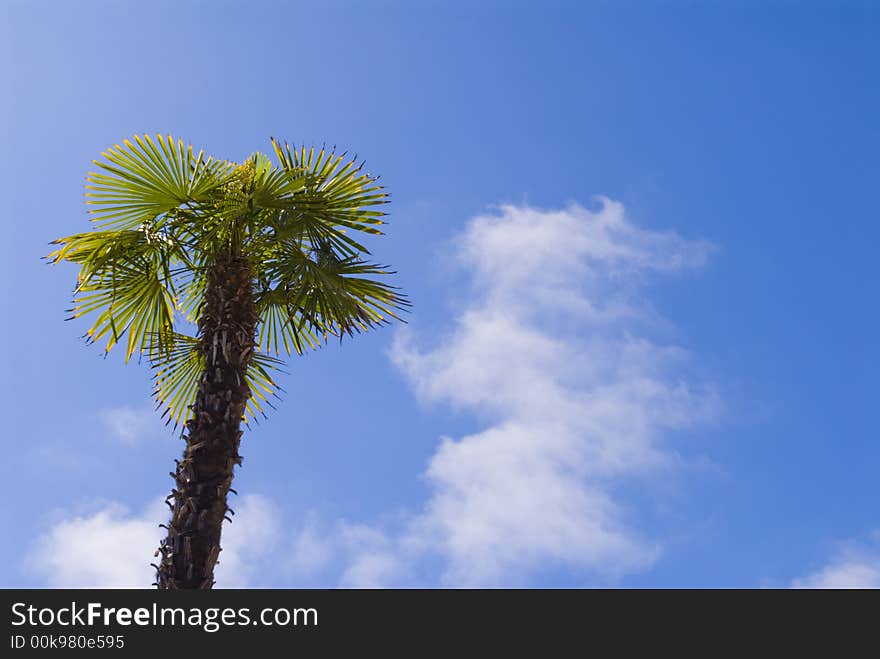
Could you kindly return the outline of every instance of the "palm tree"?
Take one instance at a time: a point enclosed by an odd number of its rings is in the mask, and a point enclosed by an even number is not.
[[[278,164],[258,152],[241,164],[207,157],[171,137],[143,135],[108,149],[87,179],[86,195],[95,229],[53,241],[61,247],[46,257],[50,262],[70,261],[80,266],[71,319],[95,312],[96,320],[85,336],[89,343],[106,340],[105,352],[125,338],[125,359],[147,357],[153,369],[154,394],[168,422],[181,427],[186,446],[174,472],[175,486],[166,501],[173,512],[158,552],[156,585],[161,589],[212,589],[223,521],[234,513],[227,504],[235,464],[240,464],[241,422],[262,412],[278,388],[270,374],[281,362],[278,356],[317,347],[333,336],[351,335],[387,323],[409,304],[397,288],[372,277],[392,274],[361,256],[369,252],[351,234],[378,234],[384,213],[375,208],[389,200],[381,185],[356,162],[333,150],[297,149],[271,139]]]

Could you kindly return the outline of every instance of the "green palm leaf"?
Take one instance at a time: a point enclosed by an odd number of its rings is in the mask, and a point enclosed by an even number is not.
[[[339,256],[329,244],[306,253],[298,243],[286,241],[275,245],[275,251],[261,259],[259,275],[263,285],[257,292],[255,301],[260,320],[259,346],[279,354],[278,345],[279,339],[289,355],[292,347],[298,354],[306,347],[313,348],[328,337],[365,331],[394,319],[401,320],[398,312],[407,308],[409,303],[396,287],[371,279],[366,275],[387,275],[392,273],[380,266],[366,262],[356,256]]]
[[[181,248],[173,239],[142,226],[135,230],[122,230],[77,234],[54,242],[64,246],[47,256],[52,263],[64,259],[81,264],[71,320],[92,312],[99,312],[94,324],[85,334],[91,344],[107,336],[106,352],[127,333],[126,361],[137,351],[149,350],[172,328],[175,307],[172,265],[181,256]]]
[[[191,418],[191,407],[195,401],[200,378],[204,370],[204,358],[200,350],[200,342],[198,338],[179,333],[174,333],[168,338],[165,349],[154,351],[150,356],[154,386],[153,394],[157,402],[157,408],[163,408],[162,419],[167,417],[166,424],[183,425]],[[246,373],[246,380],[252,396],[247,400],[245,422],[248,417],[256,418],[257,413],[265,417],[264,405],[272,406],[269,400],[270,395],[276,397],[280,388],[271,376],[270,371],[279,371],[283,361],[260,352],[254,354]]]
[[[186,204],[195,205],[210,201],[214,193],[228,180],[233,168],[232,163],[206,158],[203,152],[194,155],[191,146],[185,146],[180,139],[175,143],[171,137],[158,135],[155,141],[148,135],[134,137],[134,141],[127,140],[102,153],[108,162],[92,161],[106,173],[91,172],[87,177],[86,195],[92,216],[98,227],[119,229],[132,228],[145,222],[152,222],[170,211]]]
[[[383,224],[384,212],[376,210],[375,206],[388,203],[388,195],[377,182],[379,178],[363,171],[364,163],[357,164],[356,157],[345,162],[345,153],[337,155],[334,150],[296,149],[287,144],[281,145],[273,139],[273,146],[282,168],[290,178],[291,193],[281,206],[296,211],[292,219],[309,228],[308,236],[314,245],[317,238],[329,242],[338,250],[345,254],[368,253],[367,249],[347,235],[346,229],[382,236],[382,231],[375,227]]]

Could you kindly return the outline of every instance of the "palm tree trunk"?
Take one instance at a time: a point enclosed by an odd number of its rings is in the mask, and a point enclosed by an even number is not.
[[[214,583],[213,573],[220,551],[221,526],[225,518],[230,519],[227,497],[233,477],[234,465],[242,463],[238,451],[242,432],[240,428],[246,402],[251,395],[244,377],[253,354],[256,319],[251,271],[246,259],[235,253],[219,257],[212,265],[209,274],[204,306],[199,321],[200,350],[204,358],[205,369],[201,377],[193,409],[193,418],[187,422],[186,448],[174,474],[176,486],[167,500],[172,511],[168,532],[157,553],[162,558],[157,568],[156,585],[161,589],[211,589]]]

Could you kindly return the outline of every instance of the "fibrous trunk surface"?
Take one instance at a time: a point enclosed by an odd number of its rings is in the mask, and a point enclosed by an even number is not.
[[[156,585],[161,589],[210,589],[214,583],[213,571],[219,555],[222,523],[232,514],[227,505],[227,497],[233,477],[234,465],[242,463],[238,451],[242,433],[241,424],[246,402],[250,396],[245,376],[253,352],[256,320],[251,273],[247,261],[239,255],[231,254],[217,259],[211,266],[199,328],[200,348],[205,366],[199,385],[191,419],[186,424],[184,453],[173,475],[177,484],[166,501],[173,510],[168,532],[157,553],[161,558],[158,566]]]

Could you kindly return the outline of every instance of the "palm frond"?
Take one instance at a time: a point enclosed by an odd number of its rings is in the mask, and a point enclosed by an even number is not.
[[[401,320],[398,313],[411,305],[396,287],[371,278],[393,274],[385,268],[353,256],[340,257],[328,244],[307,254],[297,245],[288,241],[278,245],[272,257],[261,261],[258,280],[262,280],[262,287],[258,290],[255,301],[260,320],[258,343],[262,349],[280,353],[278,343],[280,339],[287,353],[291,354],[291,347],[300,354],[305,346],[313,348],[330,336],[358,333],[389,322],[391,318]]]
[[[259,328],[257,338],[257,345],[261,351],[281,354],[281,346],[288,355],[293,353],[302,354],[307,349],[316,349],[321,343],[321,338],[314,333],[314,323],[309,323],[301,311],[292,305],[291,296],[284,288],[274,289],[269,288],[262,291],[256,295],[255,304],[259,320]]]
[[[45,257],[54,263],[65,260],[80,264],[80,268],[71,319],[93,312],[99,312],[95,322],[86,335],[90,344],[108,336],[105,353],[127,333],[126,362],[137,351],[148,351],[154,348],[172,328],[175,305],[173,264],[182,257],[183,247],[166,234],[143,225],[137,229],[91,232],[76,234],[53,242],[63,246]]]
[[[149,356],[153,370],[154,396],[157,401],[157,409],[164,407],[161,418],[166,418],[166,424],[183,425],[191,418],[191,407],[194,403],[205,363],[198,338],[175,332],[168,340],[169,349],[155,351]],[[258,415],[266,416],[264,406],[272,407],[269,397],[276,397],[279,389],[269,371],[281,371],[282,360],[257,351],[252,357],[245,376],[251,395],[246,404],[245,421]]]
[[[296,149],[287,144],[280,144],[272,139],[273,148],[283,170],[289,177],[290,195],[278,207],[294,211],[290,219],[296,222],[311,223],[312,232],[319,232],[322,239],[331,241],[338,250],[350,255],[356,252],[369,253],[366,249],[348,236],[345,229],[376,235],[383,235],[377,227],[385,222],[381,219],[387,214],[374,208],[389,202],[388,197],[377,177],[363,171],[364,163],[358,164],[356,157],[346,161],[346,154],[337,154],[334,150]]]
[[[153,351],[150,355],[151,366],[154,371],[153,377],[154,387],[153,394],[157,402],[157,409],[164,407],[161,419],[167,417],[166,424],[173,423],[175,428],[181,424],[185,424],[191,415],[191,407],[194,403],[200,378],[204,369],[204,359],[199,350],[199,342],[197,338],[175,332],[170,345],[170,349]]]
[[[280,398],[276,392],[281,390],[268,371],[274,370],[283,372],[281,368],[283,361],[265,353],[255,352],[248,367],[246,374],[246,379],[251,395],[246,404],[246,414],[244,420],[247,424],[249,413],[252,418],[256,419],[258,413],[265,418],[266,414],[263,408],[263,404],[275,408],[268,397]]]
[[[191,146],[185,146],[181,140],[175,142],[171,136],[157,135],[155,142],[149,135],[136,136],[131,140],[125,140],[102,153],[107,162],[93,161],[104,173],[90,172],[87,179],[86,196],[93,219],[99,228],[131,229],[145,222],[152,222],[164,214],[186,204],[198,204],[209,201],[213,195],[227,180],[233,168],[231,163],[205,156],[202,151],[194,155]]]

